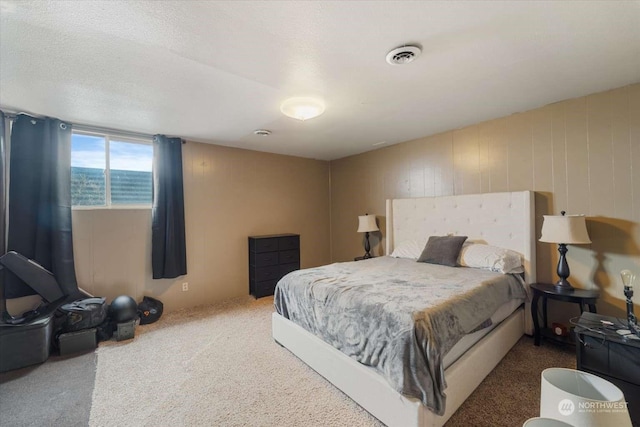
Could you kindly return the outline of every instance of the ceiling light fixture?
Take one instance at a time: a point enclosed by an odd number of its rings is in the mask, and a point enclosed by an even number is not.
[[[392,50],[386,55],[386,62],[392,65],[405,65],[413,61],[419,56],[421,52],[421,47],[414,45],[406,45],[399,47]]]
[[[257,129],[256,131],[255,129],[253,133],[256,135],[262,136],[266,136],[271,135],[272,132],[268,130],[264,129]]]
[[[323,102],[317,99],[308,97],[295,97],[285,100],[281,105],[281,112],[285,115],[292,118],[303,121],[314,118],[322,114],[325,110],[325,106]]]

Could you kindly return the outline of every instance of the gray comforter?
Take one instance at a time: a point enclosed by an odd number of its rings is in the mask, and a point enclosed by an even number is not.
[[[446,396],[444,392],[446,386],[442,364],[443,357],[464,335],[474,330],[485,321],[504,303],[512,299],[526,299],[526,294],[520,278],[482,270],[461,267],[455,268],[387,257],[380,257],[364,261],[340,263],[292,272],[280,280],[275,291],[275,307],[278,313],[296,323],[359,362],[374,368],[384,376],[392,387],[402,394],[420,399],[427,408],[440,415],[444,413]]]

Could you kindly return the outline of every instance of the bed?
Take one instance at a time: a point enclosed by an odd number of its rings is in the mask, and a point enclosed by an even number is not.
[[[293,353],[381,421],[389,426],[442,426],[525,332],[530,333],[531,324],[528,304],[501,304],[491,317],[493,325],[468,334],[447,352],[442,362],[446,384],[446,405],[440,411],[440,416],[428,409],[425,400],[400,394],[378,370],[358,362],[282,315],[273,313],[273,338]],[[524,283],[535,282],[535,250],[533,193],[528,191],[518,192],[481,194],[428,198],[396,199],[387,201],[386,222],[386,253],[391,255],[395,246],[419,236],[442,235],[466,235],[472,240],[516,251],[523,255]],[[365,264],[399,262],[387,257],[380,260],[362,261],[331,267],[341,269],[355,269],[358,275],[366,274]]]

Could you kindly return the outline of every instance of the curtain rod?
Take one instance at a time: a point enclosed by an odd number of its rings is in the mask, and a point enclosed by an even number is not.
[[[74,129],[81,131],[112,134],[124,137],[137,138],[141,138],[153,140],[154,135],[139,132],[127,131],[105,127],[86,125],[72,122],[60,119],[61,120],[71,124]],[[8,112],[4,110],[5,118],[13,121],[18,115],[23,114],[38,118],[45,118],[49,116],[33,114],[24,112]],[[187,142],[183,138],[183,144]]]

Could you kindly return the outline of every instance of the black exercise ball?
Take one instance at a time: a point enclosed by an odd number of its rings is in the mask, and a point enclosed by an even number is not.
[[[117,323],[127,322],[132,320],[136,318],[137,314],[137,305],[134,299],[129,296],[122,295],[113,299],[110,305],[109,310],[110,317]]]

